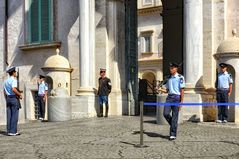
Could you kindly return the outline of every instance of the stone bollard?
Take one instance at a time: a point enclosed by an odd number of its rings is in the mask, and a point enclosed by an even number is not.
[[[48,121],[64,121],[71,120],[71,112],[72,114],[71,106],[71,102],[70,98],[66,89],[61,87],[59,87],[55,89],[51,92],[51,96],[48,99]]]
[[[168,123],[164,117],[163,114],[164,106],[157,106],[156,111],[156,118],[157,124],[162,125],[168,124]],[[166,102],[167,94],[161,94],[157,95],[157,102],[162,103]],[[182,123],[183,122],[183,118],[182,111],[181,112],[180,110],[179,115],[178,123]]]

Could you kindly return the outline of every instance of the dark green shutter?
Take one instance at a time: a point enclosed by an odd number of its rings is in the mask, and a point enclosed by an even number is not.
[[[35,43],[38,42],[38,43],[50,41],[51,39],[51,6],[51,0],[31,0],[30,12],[30,41],[31,43]]]
[[[30,31],[31,33],[30,36],[31,34],[30,38],[31,42],[38,42],[39,40],[39,9],[38,4],[39,6],[38,0],[32,0],[31,3],[32,1],[30,8],[31,6],[30,13],[31,13],[30,16],[31,16],[30,19]]]
[[[49,11],[50,5],[50,0],[41,0],[41,41],[49,41],[50,39],[50,9]]]

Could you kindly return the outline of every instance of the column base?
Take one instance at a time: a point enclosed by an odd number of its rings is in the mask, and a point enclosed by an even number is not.
[[[235,106],[234,109],[235,107],[235,118],[234,122],[239,124],[239,106]]]
[[[97,89],[93,88],[79,88],[77,91],[77,95],[75,96],[81,96],[90,95],[90,96],[98,94],[97,93]]]
[[[72,105],[72,119],[78,119],[82,118],[95,117],[97,115],[98,109],[98,103],[97,96],[95,96],[92,92],[91,96],[90,94],[84,95],[78,95],[74,97],[71,97]]]
[[[98,96],[95,94],[93,89],[84,89],[80,88],[78,91],[78,93],[75,97],[71,97],[72,105],[72,119],[76,119],[88,117],[96,117],[99,110],[99,105]],[[125,113],[124,111],[127,106],[127,98],[125,94],[118,90],[112,90],[112,91],[109,96],[109,115],[117,115],[115,116],[121,115]],[[104,113],[105,111],[105,105],[104,107]]]
[[[182,109],[183,116],[183,120],[191,121],[196,122],[202,122],[203,120],[202,106],[184,106]],[[201,94],[191,93],[185,93],[184,100],[185,103],[201,103],[202,101],[202,99]]]

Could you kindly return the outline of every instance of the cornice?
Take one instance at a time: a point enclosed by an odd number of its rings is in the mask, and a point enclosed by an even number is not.
[[[138,11],[138,16],[140,16],[153,15],[162,13],[163,9],[163,7],[161,6],[156,6],[158,7],[153,7],[138,9],[137,13]]]

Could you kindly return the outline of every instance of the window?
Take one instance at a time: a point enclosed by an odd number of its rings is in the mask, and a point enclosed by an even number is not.
[[[150,31],[145,31],[147,32],[141,32],[140,36],[141,38],[140,37],[141,41],[140,39],[141,52],[144,53],[151,53],[152,51],[152,33],[154,32]]]
[[[151,37],[150,36],[146,36],[144,37],[145,43],[145,52],[151,52]]]
[[[30,43],[41,43],[48,42],[52,40],[52,33],[51,35],[52,29],[52,0],[30,0],[29,19],[29,39]]]

